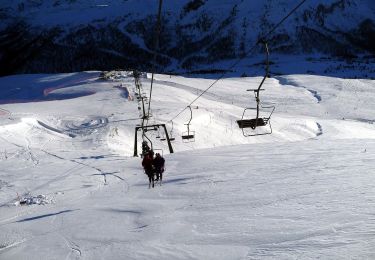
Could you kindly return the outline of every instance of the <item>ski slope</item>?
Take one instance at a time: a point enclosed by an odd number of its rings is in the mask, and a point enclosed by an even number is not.
[[[147,132],[156,151],[163,151],[167,167],[163,184],[150,190],[139,157],[133,157],[134,128],[140,122],[133,78],[123,71],[114,82],[98,79],[99,72],[83,72],[70,74],[22,75],[0,78],[1,107],[0,114],[0,259],[318,259],[375,259],[375,172],[374,168],[375,144],[375,81],[304,75],[287,75],[267,79],[261,97],[265,105],[273,103],[276,107],[272,120],[273,135],[245,138],[235,122],[242,116],[244,107],[254,107],[255,103],[252,93],[245,90],[258,87],[261,77],[224,79],[194,103],[191,128],[196,134],[195,143],[183,143],[180,136],[185,130],[191,113],[187,109],[173,120],[174,154],[169,154],[166,144],[156,138],[157,132]],[[153,116],[149,123],[165,123],[171,131],[170,120],[212,83],[212,79],[190,78],[156,74],[151,107]],[[150,76],[141,79],[144,93],[149,93]],[[27,205],[20,205],[21,199],[27,199]]]

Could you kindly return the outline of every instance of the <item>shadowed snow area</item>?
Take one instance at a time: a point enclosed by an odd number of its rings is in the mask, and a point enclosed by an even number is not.
[[[97,79],[98,73],[94,72],[87,72],[85,73],[74,73],[53,75],[43,74],[28,75],[10,76],[1,78],[0,93],[0,104],[17,103],[42,101],[55,100],[60,100],[81,97],[81,96],[90,95],[95,93],[95,89],[87,87],[84,89],[75,87],[87,84]],[[70,88],[67,92],[65,88]]]
[[[99,80],[97,71],[69,74],[43,75],[24,75],[0,78],[1,93],[18,87],[26,95],[12,99],[24,102],[0,105],[0,259],[318,259],[375,259],[375,124],[375,81],[358,79],[354,80],[308,75],[290,75],[267,79],[260,97],[264,106],[275,105],[276,109],[271,119],[273,134],[246,138],[235,122],[242,117],[244,107],[256,107],[253,93],[245,90],[257,88],[262,77],[222,79],[192,106],[193,116],[190,127],[195,133],[195,142],[183,143],[181,137],[190,118],[189,109],[173,120],[174,154],[169,154],[167,144],[156,137],[164,133],[155,131],[146,132],[157,152],[162,150],[166,161],[166,170],[162,186],[158,182],[154,189],[148,189],[148,181],[142,170],[140,157],[132,157],[134,145],[134,129],[140,122],[134,79],[125,73],[115,81]],[[163,75],[156,75],[151,106],[153,115],[149,123],[165,123],[171,132],[170,120],[208,87],[214,80]],[[85,96],[44,102],[33,102],[36,97],[28,87],[36,89],[41,93],[48,88],[48,95],[63,93],[67,98],[76,93],[93,93]],[[141,79],[144,93],[149,94],[150,77]],[[47,198],[47,203],[20,203],[28,199]],[[255,109],[249,109],[245,114],[246,118],[255,118]],[[261,110],[263,116],[270,112]]]

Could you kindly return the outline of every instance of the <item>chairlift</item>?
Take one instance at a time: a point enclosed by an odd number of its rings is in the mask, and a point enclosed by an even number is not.
[[[192,119],[192,110],[191,106],[188,106],[190,110],[190,119],[188,123],[184,125],[188,126],[187,127],[187,131],[182,133],[182,138],[183,142],[194,142],[195,140],[195,131],[191,131],[190,128],[190,123]]]
[[[165,133],[163,136],[166,136],[168,147],[170,153],[173,153],[173,148],[170,141],[167,130],[165,124],[163,124],[145,125],[143,121],[141,125],[138,124],[135,129],[135,133],[134,152],[134,156],[138,156],[138,145],[137,147],[138,141],[137,134],[140,129],[142,132],[142,145],[145,141],[151,145],[150,149],[154,151],[158,150],[162,150],[160,148],[158,149],[155,148],[151,139],[155,138],[155,135],[151,134],[152,135],[147,134],[147,132],[158,131],[161,126],[163,128]],[[143,156],[145,152],[142,152],[141,156]]]
[[[171,121],[172,125],[172,127],[170,131],[169,141],[174,141],[175,139],[173,136],[173,131],[174,127],[173,125],[173,121]],[[163,133],[162,132],[162,137],[159,139],[162,141],[166,141],[167,139],[165,134]]]
[[[252,136],[272,134],[272,128],[270,120],[273,113],[276,107],[271,105],[269,106],[262,106],[260,100],[260,91],[265,91],[262,88],[264,82],[267,77],[269,77],[269,51],[268,46],[266,41],[262,40],[261,42],[265,45],[266,55],[266,73],[257,89],[250,89],[246,91],[253,91],[255,96],[256,104],[256,108],[251,108],[249,107],[244,109],[243,114],[241,120],[237,120],[237,123],[242,132],[245,137]],[[244,129],[249,128],[255,130],[259,127],[265,127],[269,125],[269,130],[263,130],[263,132],[258,132],[260,131],[249,133],[245,133]],[[256,110],[256,117],[248,119],[245,115],[247,110]],[[262,116],[265,110],[268,116]],[[261,113],[260,108],[263,108]]]
[[[150,137],[146,135],[146,132],[151,131],[157,131],[158,133],[156,137],[156,138],[160,138],[159,131],[159,127],[157,126],[152,126],[151,128],[147,127],[144,127],[143,129],[142,140],[145,141],[151,145],[149,151],[152,151],[154,153],[157,151],[161,151],[161,154],[163,154],[163,153],[162,149],[158,148],[155,148],[152,141],[151,141]],[[143,150],[141,157],[143,157],[145,155]]]
[[[159,140],[162,141],[166,141],[167,139],[165,133],[164,134],[162,130],[161,135],[161,137],[159,134]]]

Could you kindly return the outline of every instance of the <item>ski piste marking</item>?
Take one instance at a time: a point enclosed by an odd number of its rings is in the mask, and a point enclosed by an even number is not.
[[[28,240],[24,239],[23,240],[11,243],[7,245],[6,244],[2,245],[0,243],[0,252],[11,248],[23,243]]]

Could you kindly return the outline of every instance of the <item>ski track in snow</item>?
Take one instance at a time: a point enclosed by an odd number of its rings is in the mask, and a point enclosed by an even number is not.
[[[176,153],[168,155],[165,144],[156,139],[156,133],[148,133],[156,148],[162,148],[166,159],[166,169],[161,187],[158,182],[154,189],[148,189],[148,182],[140,164],[140,158],[131,158],[136,121],[125,121],[138,116],[137,103],[116,98],[124,94],[103,84],[104,90],[94,95],[65,101],[56,101],[57,106],[41,102],[30,105],[12,104],[7,106],[15,118],[14,122],[0,121],[1,144],[0,169],[0,259],[216,259],[338,259],[346,256],[351,259],[371,259],[375,257],[375,201],[374,180],[375,132],[373,119],[358,121],[342,120],[339,105],[335,114],[323,119],[318,109],[344,102],[335,98],[335,92],[329,93],[332,99],[322,101],[319,93],[309,90],[308,94],[295,95],[295,90],[278,86],[291,83],[279,81],[268,81],[266,98],[274,102],[278,96],[291,96],[300,109],[288,110],[291,102],[276,104],[282,113],[275,112],[272,123],[275,132],[269,136],[244,138],[240,130],[228,127],[243,110],[242,105],[250,99],[245,91],[248,84],[258,84],[258,79],[225,79],[218,90],[214,88],[200,100],[199,109],[193,111],[192,125],[196,132],[196,143],[183,144],[179,136],[185,129],[186,117],[178,118],[174,125],[175,140],[173,144]],[[159,75],[154,93],[154,120],[166,120],[195,97],[212,80],[190,79]],[[55,202],[47,205],[13,206],[17,192],[52,196]],[[318,77],[306,79],[303,86],[326,80]],[[228,94],[237,83],[242,84],[240,93]],[[133,84],[133,78],[122,78],[124,84]],[[148,92],[149,84],[143,84],[144,91]],[[302,88],[296,80],[294,87]],[[312,110],[308,116],[302,112]],[[369,119],[372,115],[359,115]],[[177,100],[169,100],[174,94]],[[361,88],[368,86],[361,82]],[[373,88],[369,81],[368,89]]]
[[[59,233],[63,238],[66,242],[69,248],[71,248],[72,252],[76,253],[78,257],[78,258],[82,257],[82,252],[79,246],[80,245],[78,245],[60,233]],[[66,258],[67,259],[71,259],[70,254],[68,254]]]
[[[322,100],[322,98],[320,94],[316,90],[310,89],[304,86],[298,85],[294,82],[287,79],[283,77],[275,76],[277,77],[273,77],[278,80],[280,85],[284,87],[286,86],[290,86],[298,88],[303,88],[305,89],[312,94],[312,96],[316,99],[317,103],[320,103]]]

